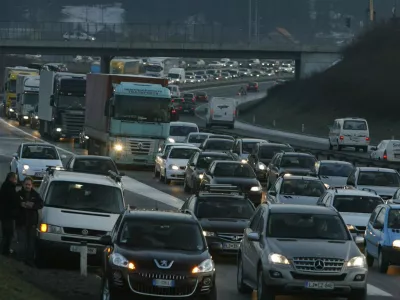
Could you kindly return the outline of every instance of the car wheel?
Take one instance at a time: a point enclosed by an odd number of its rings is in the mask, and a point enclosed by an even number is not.
[[[268,291],[268,289],[264,281],[262,269],[258,271],[257,286],[257,300],[275,300],[276,298],[274,293],[270,291]]]
[[[366,153],[368,152],[368,146],[364,147],[363,146],[362,151]]]
[[[160,175],[160,173],[157,169],[155,165],[154,172],[154,178],[158,178]]]
[[[183,186],[184,188],[184,192],[189,193],[191,190],[192,189],[188,186],[186,178],[185,177]]]
[[[333,150],[333,146],[330,141],[329,139],[329,150]]]
[[[366,246],[365,245],[364,251],[364,255],[365,255],[368,267],[372,267],[374,262],[374,257],[369,254]]]
[[[386,256],[383,252],[381,248],[379,251],[378,264],[378,268],[380,272],[381,273],[386,274],[389,267],[389,261],[388,261]]]
[[[169,184],[171,183],[171,180],[167,178],[167,176],[166,171],[163,177],[164,181],[164,183],[168,185]]]
[[[367,298],[367,289],[363,289],[359,290],[353,290],[350,295],[347,299],[350,300],[366,300]]]
[[[237,266],[237,289],[239,293],[244,294],[249,294],[253,292],[253,289],[246,285],[243,281],[243,265],[242,260],[240,257]]]

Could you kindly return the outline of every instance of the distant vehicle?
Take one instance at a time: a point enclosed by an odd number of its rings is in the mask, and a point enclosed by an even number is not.
[[[71,31],[73,32],[68,32],[64,33],[63,38],[65,41],[76,40],[95,41],[96,39],[95,37],[87,34],[88,33],[77,31]]]
[[[208,101],[209,98],[208,97],[207,93],[204,91],[200,91],[195,93],[196,101]]]
[[[317,162],[316,167],[317,171],[317,175],[323,182],[331,187],[338,187],[346,185],[347,179],[350,174],[354,168],[354,167],[351,163],[343,161],[327,160],[322,160]]]
[[[236,104],[235,99],[231,98],[219,97],[213,97],[208,104],[208,106],[206,109],[206,128],[210,128],[213,126],[226,126],[233,130],[235,122],[236,116]]]
[[[174,98],[180,97],[180,90],[178,85],[170,85],[170,84],[166,87],[170,90],[171,94],[171,97]]]
[[[249,155],[253,153],[254,150],[257,146],[259,144],[269,143],[268,141],[263,139],[245,138],[238,138],[240,139],[236,139],[233,151],[235,153],[242,159],[247,160]]]
[[[186,82],[185,69],[183,68],[171,68],[169,71],[168,75],[167,75],[171,82],[175,84],[182,84]]]
[[[370,141],[368,124],[365,119],[357,118],[344,118],[340,119],[336,119],[333,124],[330,128],[329,135],[329,149],[331,150],[335,147],[337,147],[338,151],[342,150],[343,148],[350,147],[354,147],[356,151],[363,150],[363,152],[367,152]]]
[[[197,124],[196,123],[186,122],[171,122],[170,125],[170,129],[169,136],[167,140],[171,142],[184,142],[189,134],[189,133],[194,132],[199,132],[199,129]]]
[[[221,62],[217,61],[213,61],[207,65],[209,66],[207,67],[214,68],[221,68],[226,66]]]
[[[370,157],[373,159],[387,161],[400,161],[400,140],[383,140],[375,147],[371,147],[372,153],[371,151]]]
[[[140,60],[138,59],[124,59],[114,58],[110,63],[110,74],[127,74],[138,75],[140,72]]]
[[[211,133],[197,132],[192,132],[191,134],[190,132],[185,141],[187,143],[195,145],[197,147],[198,147],[211,135],[212,135]]]
[[[251,82],[247,84],[246,90],[249,92],[253,91],[255,92],[259,92],[259,86],[257,82]]]

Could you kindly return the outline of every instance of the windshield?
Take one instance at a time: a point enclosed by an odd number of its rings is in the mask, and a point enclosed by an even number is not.
[[[365,121],[355,121],[351,120],[353,121],[345,121],[343,127],[344,130],[367,130],[367,125]]]
[[[10,80],[9,83],[8,92],[12,93],[16,93],[16,80]]]
[[[349,240],[350,238],[346,228],[340,218],[335,215],[321,214],[309,214],[287,213],[271,213],[268,221],[267,228],[267,236],[270,237],[282,238],[301,239],[315,239],[338,240]]]
[[[249,154],[253,153],[253,150],[258,143],[259,145],[259,142],[243,142],[242,147],[242,152],[245,154]]]
[[[204,92],[197,92],[197,96],[205,96],[208,95]]]
[[[194,132],[198,132],[198,128],[193,126],[187,126],[181,125],[177,126],[171,125],[170,128],[170,136],[187,136],[189,133]]]
[[[212,161],[217,160],[225,160],[232,161],[233,159],[227,156],[200,156],[198,159],[196,166],[199,169],[208,169],[208,168]]]
[[[155,98],[149,97],[129,96],[125,96],[117,95],[115,97],[115,101],[114,118],[120,120],[127,121],[150,122],[154,122],[169,123],[170,119],[169,109],[170,103],[170,98]]]
[[[84,109],[85,107],[85,96],[74,96],[60,95],[58,98],[58,102],[57,104],[58,108],[71,109]]]
[[[206,218],[210,219],[217,218],[246,219],[250,219],[254,211],[254,207],[246,200],[233,200],[229,198],[214,198],[209,201],[200,201],[197,206],[196,214],[197,218]]]
[[[321,176],[345,177],[347,178],[353,170],[353,166],[351,164],[337,163],[328,163],[324,164],[322,163],[320,164],[318,174]]]
[[[35,145],[24,145],[22,149],[21,158],[26,159],[35,159],[54,160],[59,160],[59,157],[55,147],[51,146]]]
[[[399,176],[397,173],[387,172],[373,171],[375,172],[365,172],[361,171],[358,178],[358,185],[377,186],[398,187],[400,186]]]
[[[310,169],[314,169],[315,167],[316,160],[314,158],[307,156],[283,156],[281,162],[280,167],[285,168],[297,168]]]
[[[176,79],[180,77],[180,75],[175,73],[170,73],[169,72],[168,77],[172,79]]]
[[[351,196],[345,195],[347,196],[337,196],[334,198],[333,205],[339,212],[362,213],[371,214],[375,209],[377,205],[385,203],[382,199],[377,197],[363,196]]]
[[[232,149],[234,144],[234,142],[230,140],[216,140],[210,139],[212,140],[207,140],[207,141],[204,146],[204,149],[211,150],[223,150],[228,151]]]
[[[184,95],[183,93],[183,98],[188,98],[192,99],[194,96],[194,94],[190,93],[185,93]]]
[[[193,134],[189,136],[188,142],[191,143],[201,143],[207,139],[208,135],[200,134]]]
[[[180,223],[168,221],[164,222],[152,219],[151,221],[143,220],[132,220],[124,221],[118,240],[118,244],[125,245],[130,248],[147,249],[163,249],[189,251],[204,251],[206,247],[200,227],[195,223]]]
[[[265,147],[260,147],[259,154],[259,158],[264,159],[272,159],[275,154],[280,152],[282,151],[289,152],[293,151],[293,149],[289,147],[285,146],[263,146]]]
[[[280,194],[285,195],[307,196],[310,197],[320,197],[326,190],[325,186],[322,182],[318,180],[296,179],[285,179],[281,188]]]
[[[23,99],[24,104],[31,105],[33,106],[37,104],[39,99],[39,97],[38,93],[25,93]]]
[[[193,154],[194,153],[199,151],[195,148],[191,149],[185,148],[173,148],[170,153],[169,156],[170,159],[190,159],[190,158]]]
[[[159,65],[146,65],[145,67],[145,71],[152,72],[159,72],[163,71],[163,68]]]
[[[45,206],[78,210],[119,214],[124,210],[124,206],[122,194],[120,189],[115,187],[97,184],[62,181],[55,181],[51,183],[45,202]]]
[[[101,159],[78,159],[74,162],[73,167],[73,171],[82,173],[97,174],[108,175],[108,171],[110,170],[114,172],[118,173],[118,171],[115,166],[113,162],[111,160]]]
[[[388,219],[388,228],[395,229],[400,229],[400,209],[395,209],[391,208],[389,212]]]
[[[247,164],[229,163],[217,163],[215,167],[213,175],[217,177],[233,177],[250,178],[254,178],[256,177],[254,172],[252,168]]]

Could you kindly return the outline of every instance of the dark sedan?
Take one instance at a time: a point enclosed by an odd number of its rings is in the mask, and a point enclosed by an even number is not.
[[[213,139],[208,138],[201,144],[199,148],[204,151],[220,151],[224,152],[232,150],[234,145],[234,141],[226,139],[219,139],[211,138]]]
[[[207,102],[208,100],[208,96],[206,92],[202,91],[198,92],[196,94],[196,100],[199,101]]]
[[[69,171],[92,174],[100,175],[104,175],[108,176],[110,171],[120,176],[124,176],[126,174],[119,172],[117,167],[113,160],[109,157],[104,156],[88,155],[73,155],[66,164],[65,169]]]
[[[248,83],[246,90],[249,92],[258,92],[259,90],[259,86],[257,82],[252,82]]]
[[[204,188],[206,184],[228,184],[236,186],[240,188],[243,192],[247,194],[248,198],[256,205],[260,205],[262,198],[262,187],[252,167],[248,163],[244,163],[239,161],[217,161],[217,160],[211,163],[207,171],[203,174],[203,178],[200,184],[200,190]]]

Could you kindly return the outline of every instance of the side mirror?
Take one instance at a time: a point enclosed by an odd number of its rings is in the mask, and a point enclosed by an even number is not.
[[[192,167],[195,167],[195,164],[194,163],[190,163],[191,168]]]
[[[373,151],[376,151],[377,149],[377,147],[375,146],[369,148]]]
[[[119,172],[119,175],[122,176],[126,176],[126,173],[124,172]]]
[[[268,191],[268,194],[272,196],[276,196],[277,195],[276,191]]]
[[[61,155],[61,157],[60,155],[61,159],[66,159],[68,157],[65,155]]]
[[[18,159],[18,153],[13,153],[12,156],[17,159]]]
[[[256,232],[252,232],[247,235],[249,241],[251,241],[258,242],[260,239],[260,234]]]
[[[50,98],[50,106],[52,106],[53,108],[54,104],[54,95],[51,95]]]
[[[364,238],[360,236],[356,236],[352,239],[354,239],[354,241],[357,245],[361,245],[364,244]]]
[[[112,240],[111,236],[107,235],[103,236],[99,239],[99,242],[101,245],[108,246],[112,244]]]

